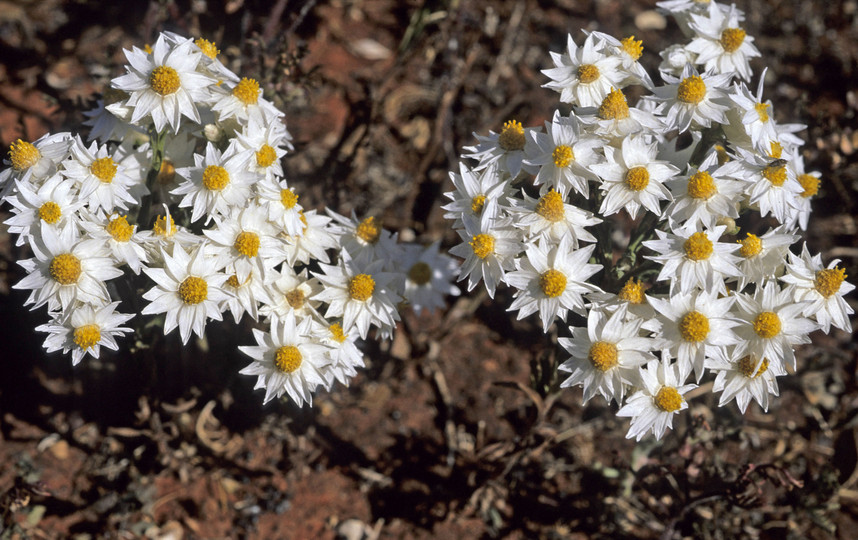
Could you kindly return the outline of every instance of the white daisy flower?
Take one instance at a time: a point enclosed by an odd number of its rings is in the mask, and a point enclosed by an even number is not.
[[[339,247],[339,242],[331,230],[330,224],[332,220],[327,216],[317,214],[316,210],[300,211],[299,214],[303,228],[300,235],[292,235],[286,237],[287,264],[293,267],[297,264],[308,264],[312,260],[328,263],[330,259],[327,253],[328,249]]]
[[[618,405],[622,403],[626,385],[639,384],[638,373],[640,366],[654,359],[651,339],[639,336],[643,320],[634,318],[627,320],[625,307],[621,307],[611,315],[600,309],[591,309],[588,316],[587,328],[571,328],[573,334],[572,338],[559,338],[558,342],[572,356],[559,366],[560,371],[571,372],[570,376],[561,383],[561,387],[583,386],[583,400],[586,404],[597,392],[608,401],[615,400]]]
[[[456,230],[464,242],[450,249],[449,253],[464,259],[459,274],[459,281],[468,278],[468,291],[472,290],[482,279],[489,295],[492,299],[497,285],[504,280],[505,272],[514,268],[513,258],[521,251],[520,233],[511,226],[509,220],[493,219],[485,213],[479,221],[471,219],[464,219],[465,228]]]
[[[320,371],[330,362],[325,353],[327,348],[312,337],[312,333],[316,324],[312,319],[306,318],[297,323],[294,316],[290,313],[283,319],[272,319],[269,332],[263,332],[257,328],[252,329],[257,346],[238,346],[239,350],[253,359],[251,364],[239,371],[239,373],[258,377],[255,388],[265,388],[264,404],[275,398],[280,398],[285,392],[300,408],[305,402],[312,406],[312,392],[320,385],[326,385]]]
[[[748,232],[744,238],[737,241],[741,246],[737,253],[740,258],[739,267],[741,274],[738,279],[737,291],[742,291],[749,283],[761,284],[782,274],[784,264],[790,246],[798,240],[799,236],[785,226],[780,226],[758,236]]]
[[[73,184],[66,181],[61,175],[56,174],[45,181],[42,185],[36,188],[33,184],[18,182],[17,193],[6,197],[6,201],[13,207],[13,216],[4,222],[8,227],[8,232],[19,235],[16,241],[16,246],[24,245],[44,227],[62,228],[70,224],[76,227],[79,219],[77,212],[85,202],[77,199],[72,191]]]
[[[219,123],[223,123],[233,117],[240,123],[245,123],[252,119],[256,124],[272,124],[279,121],[283,114],[271,103],[263,98],[259,83],[254,79],[245,77],[236,83],[229,81],[211,88],[211,111],[217,114]]]
[[[355,343],[357,337],[356,333],[345,334],[340,323],[335,322],[329,326],[319,337],[322,343],[328,346],[326,353],[331,363],[323,369],[322,375],[325,379],[328,389],[332,384],[334,379],[344,385],[349,386],[350,379],[357,374],[356,367],[364,368],[363,354]]]
[[[404,288],[402,295],[416,313],[420,314],[423,310],[431,311],[445,308],[445,295],[458,296],[462,293],[452,282],[458,274],[458,265],[456,261],[447,255],[440,253],[440,240],[425,247],[417,245],[406,245],[401,271],[405,273]]]
[[[136,205],[138,201],[130,194],[129,190],[138,183],[126,173],[125,166],[109,155],[107,146],[99,147],[97,142],[93,142],[88,148],[77,135],[70,149],[70,158],[64,161],[62,174],[77,185],[79,198],[86,201],[88,208],[94,212],[101,208],[108,212],[112,211],[116,208],[128,210],[127,204]]]
[[[738,10],[733,4],[726,13],[716,2],[710,2],[708,16],[692,14],[690,26],[697,36],[685,47],[698,55],[696,64],[704,64],[704,70],[720,74],[737,74],[746,81],[752,77],[748,59],[762,55],[752,42],[754,38],[746,34],[745,30],[740,27]]]
[[[177,225],[166,204],[164,204],[165,216],[157,215],[151,229],[137,232],[138,237],[147,252],[147,257],[152,266],[163,266],[164,262],[162,256],[163,252],[172,253],[172,248],[175,243],[180,244],[187,252],[200,243],[201,238],[191,232],[184,227]]]
[[[205,156],[194,154],[195,166],[177,169],[176,173],[186,180],[170,193],[184,196],[178,205],[182,208],[192,207],[191,220],[195,222],[207,213],[210,218],[215,215],[225,215],[230,207],[244,207],[251,193],[251,186],[259,177],[247,169],[247,162],[250,157],[250,152],[240,150],[232,143],[222,154],[211,142],[207,143]]]
[[[843,297],[855,289],[855,285],[845,281],[846,277],[845,269],[838,266],[840,259],[832,260],[825,268],[820,254],[811,256],[805,243],[799,256],[789,252],[789,261],[786,266],[786,272],[780,279],[791,286],[793,297],[796,302],[806,302],[802,314],[812,318],[820,324],[822,330],[827,334],[832,326],[851,333],[851,324],[848,316],[855,312]]]
[[[71,224],[58,230],[45,226],[29,245],[36,257],[18,262],[29,274],[12,287],[16,289],[32,290],[24,305],[34,304],[32,310],[47,303],[50,311],[65,310],[73,305],[76,301],[85,304],[101,305],[110,301],[110,297],[104,282],[122,275],[122,271],[115,267],[112,259],[108,257],[103,247],[81,242],[76,227]]]
[[[323,290],[323,285],[317,278],[308,276],[308,271],[305,267],[300,273],[296,273],[293,268],[284,264],[279,272],[275,272],[271,280],[264,285],[267,300],[263,304],[258,311],[266,318],[278,317],[283,318],[288,313],[294,313],[297,321],[307,317],[313,317],[321,321],[321,316],[317,310],[322,303],[311,299]]]
[[[795,212],[799,195],[803,190],[795,176],[794,169],[786,166],[787,161],[778,159],[772,160],[750,152],[738,147],[739,154],[741,159],[736,162],[741,168],[736,174],[749,180],[752,184],[747,191],[750,205],[759,207],[760,215],[765,216],[771,214],[782,224],[790,222],[790,215]]]
[[[617,293],[593,293],[589,295],[592,300],[591,309],[596,306],[600,309],[609,313],[614,313],[618,308],[626,309],[628,321],[634,318],[642,319],[642,329],[652,332],[660,332],[660,324],[655,317],[655,311],[649,303],[649,297],[645,293],[644,283],[632,277],[627,279],[623,285]]]
[[[251,272],[255,272],[263,281],[267,280],[267,274],[277,265],[287,258],[282,239],[274,237],[275,231],[268,221],[262,209],[254,204],[243,207],[232,207],[227,215],[216,219],[216,226],[202,232],[210,241],[210,253],[217,258],[219,267],[226,268],[228,273],[235,273],[237,280],[241,283],[246,281]]]
[[[265,305],[271,302],[261,277],[252,271],[244,282],[240,282],[235,274],[230,275],[222,287],[227,294],[227,296],[220,306],[221,311],[231,311],[237,325],[246,312],[254,321],[258,320],[260,303]]]
[[[725,112],[730,108],[722,103],[726,98],[726,87],[732,77],[731,73],[714,75],[708,72],[700,75],[692,65],[687,64],[683,70],[681,77],[676,78],[664,72],[663,77],[668,85],[654,88],[655,100],[660,103],[657,112],[665,115],[666,130],[677,129],[681,132],[687,131],[693,123],[698,126],[709,127],[712,121],[722,124],[727,123]]]
[[[725,405],[734,399],[740,411],[744,414],[752,397],[766,413],[769,405],[769,395],[778,396],[779,392],[775,377],[787,375],[786,371],[781,363],[769,361],[765,359],[761,362],[755,356],[745,356],[739,359],[714,359],[706,366],[717,374],[712,390],[714,392],[722,392],[719,401],[719,407]]]
[[[141,269],[148,262],[147,254],[137,234],[137,225],[128,224],[127,217],[114,213],[108,216],[101,212],[96,215],[87,212],[79,223],[88,236],[81,242],[87,245],[91,243],[94,250],[103,245],[119,265],[127,264],[135,274],[139,275]]]
[[[625,209],[633,220],[642,206],[656,215],[662,215],[658,200],[671,199],[671,195],[663,184],[679,172],[677,168],[664,161],[655,160],[658,149],[656,141],[649,143],[643,135],[631,135],[623,139],[620,148],[605,146],[606,163],[592,165],[591,169],[603,179],[600,188],[605,194],[599,213],[606,216],[616,213],[621,209]]]
[[[156,130],[161,132],[168,123],[174,133],[178,132],[183,115],[197,123],[201,120],[195,103],[208,101],[210,92],[208,88],[216,83],[215,79],[196,71],[201,55],[191,40],[182,40],[174,45],[169,44],[164,35],[159,35],[150,55],[137,47],[124,51],[129,64],[126,68],[128,73],[112,80],[112,86],[130,94],[125,106],[134,107],[130,122],[135,125],[145,118],[150,116]]]
[[[734,85],[734,90],[728,96],[734,105],[727,113],[729,122],[723,126],[727,137],[735,146],[750,146],[758,151],[769,149],[772,142],[778,140],[772,109],[772,104],[770,100],[763,101],[762,96],[765,81],[766,69],[764,69],[759,80],[756,97],[751,94],[745,83],[741,82]]]
[[[732,329],[740,323],[732,318],[730,309],[735,299],[731,296],[719,298],[716,292],[695,291],[689,294],[672,294],[666,299],[655,297],[649,298],[649,303],[660,313],[659,318],[662,323],[660,336],[657,340],[657,347],[676,359],[681,378],[685,379],[693,369],[697,382],[703,377],[705,360],[709,358],[727,358],[726,347],[737,343],[739,339]]]
[[[531,167],[524,164],[525,152],[529,134],[538,131],[538,128],[524,128],[521,123],[515,120],[511,120],[504,123],[502,131],[498,133],[489,130],[489,136],[482,136],[476,133],[472,134],[478,141],[478,145],[464,148],[463,157],[478,160],[477,171],[495,164],[499,174],[506,173],[510,175],[510,179],[514,180],[523,169],[527,172],[531,172]]]
[[[555,67],[543,70],[543,74],[552,80],[542,86],[560,92],[560,101],[583,107],[597,107],[612,88],[619,88],[627,75],[620,69],[624,59],[614,54],[606,54],[606,42],[594,34],[588,35],[582,47],[578,48],[570,33],[567,39],[567,51],[562,54],[550,52]]]
[[[720,166],[718,162],[718,153],[713,150],[696,169],[690,165],[687,174],[667,182],[673,197],[673,202],[666,207],[664,213],[673,222],[692,227],[698,226],[713,227],[725,216],[736,220],[739,216],[739,207],[744,195],[747,183],[735,179],[733,175],[737,169],[737,165],[732,161]]]
[[[371,325],[378,327],[381,332],[391,331],[400,317],[395,305],[400,299],[388,286],[396,278],[396,274],[381,271],[385,261],[377,260],[369,262],[365,256],[358,259],[351,258],[346,251],[342,251],[339,264],[335,265],[319,264],[324,273],[314,273],[315,277],[326,287],[310,299],[330,303],[324,317],[343,317],[343,332],[351,332],[355,327],[361,338],[365,340]]]
[[[628,399],[625,404],[616,414],[621,417],[631,417],[631,423],[626,438],[635,438],[639,442],[650,430],[658,441],[668,428],[672,429],[673,416],[688,408],[688,404],[683,395],[698,386],[694,384],[685,384],[676,364],[671,364],[667,358],[660,361],[651,359],[644,368],[638,370],[642,385]]]
[[[140,311],[143,315],[165,313],[164,334],[166,335],[178,326],[183,344],[188,343],[192,330],[198,337],[203,338],[207,319],[222,320],[222,313],[220,306],[227,297],[223,286],[228,277],[217,265],[214,258],[206,256],[206,243],[202,242],[189,254],[177,243],[173,244],[172,256],[163,251],[164,268],[144,268],[144,272],[153,280],[155,286],[141,296],[150,302]]]
[[[613,89],[608,94],[595,112],[595,116],[580,116],[581,122],[590,127],[593,134],[611,140],[624,138],[632,134],[650,130],[660,133],[664,128],[662,120],[650,111],[642,107],[651,102],[641,101],[638,107],[629,107],[626,97],[620,89]]]
[[[560,111],[555,111],[552,121],[545,123],[546,132],[531,132],[533,144],[528,148],[528,155],[525,162],[538,170],[533,184],[556,189],[565,195],[572,189],[587,197],[589,193],[588,180],[598,181],[597,177],[590,167],[602,160],[595,150],[603,146],[606,142],[596,137],[581,134],[580,123],[573,112],[566,117],[561,116]]]
[[[590,211],[583,210],[574,205],[565,203],[563,195],[554,189],[545,191],[538,200],[531,198],[522,191],[522,200],[514,199],[511,211],[512,222],[516,228],[521,229],[527,242],[544,241],[556,244],[565,238],[571,239],[570,248],[577,249],[580,241],[595,242],[597,238],[584,228],[603,222]]]
[[[115,337],[122,337],[125,333],[132,332],[130,328],[119,326],[135,316],[130,314],[115,313],[115,309],[121,302],[114,302],[101,306],[81,304],[69,310],[66,315],[55,313],[51,322],[37,327],[36,331],[50,333],[43,345],[48,353],[60,350],[65,354],[71,352],[73,365],[77,365],[88,354],[97,359],[102,346],[115,351],[119,349]]]
[[[239,77],[225,66],[218,58],[220,51],[217,47],[216,42],[202,38],[198,38],[194,41],[195,49],[202,53],[198,70],[208,75],[217,80],[226,80],[234,82],[239,81]],[[183,38],[177,36],[177,42]]]
[[[40,186],[45,179],[54,175],[57,171],[57,166],[67,155],[73,139],[71,133],[64,132],[55,134],[46,134],[32,143],[18,139],[9,146],[9,159],[4,159],[3,164],[9,167],[0,173],[0,201],[15,189],[15,180]]]
[[[674,233],[667,233],[659,229],[655,230],[659,240],[644,241],[642,244],[658,254],[645,257],[663,265],[657,278],[659,281],[670,280],[672,291],[678,287],[680,292],[687,293],[698,287],[710,292],[726,293],[725,278],[738,277],[740,272],[736,265],[738,258],[732,253],[739,249],[738,245],[718,241],[726,229],[725,225],[699,231],[692,227],[673,229]]]
[[[658,67],[659,72],[664,75],[665,74],[675,77],[680,77],[683,71],[687,65],[696,65],[697,55],[689,50],[682,44],[673,44],[658,52],[662,60]]]
[[[385,270],[392,270],[395,261],[399,260],[400,248],[397,242],[398,233],[391,233],[383,228],[381,220],[372,215],[359,221],[353,210],[350,218],[341,215],[327,208],[327,213],[334,221],[330,228],[331,232],[337,236],[341,247],[347,251],[352,258],[366,256],[370,260],[383,260]]]
[[[128,123],[130,119],[133,108],[127,106],[126,103],[129,96],[126,92],[108,86],[104,91],[101,98],[97,100],[95,108],[82,113],[87,118],[82,124],[90,127],[90,131],[87,137],[88,143],[96,140],[105,141],[121,141],[128,137],[130,131],[140,129]]]
[[[516,271],[510,272],[506,275],[506,282],[517,289],[513,302],[507,311],[518,311],[518,321],[538,311],[543,327],[545,333],[557,317],[565,321],[569,309],[584,316],[584,294],[602,291],[597,286],[587,283],[588,279],[602,268],[602,264],[587,264],[596,245],[576,250],[572,250],[572,241],[566,236],[552,249],[545,242],[528,244],[525,258],[516,259]]]
[[[278,120],[265,124],[253,116],[241,132],[236,134],[236,139],[239,146],[253,152],[255,157],[249,160],[248,165],[251,170],[266,179],[275,180],[283,177],[283,172],[281,159],[292,146],[290,141],[291,137],[284,124]]]
[[[286,181],[273,176],[264,178],[255,184],[256,193],[258,201],[267,212],[268,220],[283,233],[290,236],[301,235],[304,227],[301,216],[302,205],[298,202],[299,198],[294,189],[289,187]]]
[[[444,194],[452,202],[440,207],[446,211],[443,218],[454,220],[453,228],[462,228],[464,216],[469,216],[475,219],[479,219],[483,212],[488,212],[495,218],[501,210],[508,206],[512,193],[509,183],[499,174],[497,166],[493,164],[479,170],[473,170],[461,161],[459,165],[460,172],[455,174],[452,170],[449,174],[455,190]]]
[[[817,171],[805,172],[804,157],[797,151],[789,161],[788,167],[793,169],[797,181],[803,190],[798,195],[793,201],[794,212],[787,214],[786,225],[790,228],[799,227],[803,230],[806,230],[810,214],[812,210],[811,203],[811,199],[818,194],[819,188],[821,181],[821,173]]]
[[[753,296],[743,293],[737,293],[734,314],[742,323],[735,329],[742,341],[735,347],[734,358],[752,354],[760,363],[766,358],[769,362],[790,363],[795,370],[794,345],[810,343],[809,333],[820,327],[810,319],[801,316],[808,303],[794,301],[792,289],[788,287],[782,290],[775,281],[769,281],[764,286],[759,286]],[[755,372],[760,367],[756,365]]]
[[[620,83],[622,87],[632,84],[639,84],[651,90],[654,86],[650,77],[645,68],[640,64],[639,60],[643,53],[643,40],[636,40],[634,35],[629,36],[621,40],[603,32],[594,31],[592,33],[595,37],[604,41],[609,47],[609,51],[620,58],[621,62],[621,68],[624,72],[625,78]],[[587,34],[587,29],[583,31]]]

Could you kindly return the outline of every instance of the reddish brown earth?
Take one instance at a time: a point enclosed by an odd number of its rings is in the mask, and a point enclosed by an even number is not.
[[[626,427],[600,399],[582,408],[580,390],[557,391],[550,369],[555,349],[532,321],[513,322],[505,311],[510,294],[464,296],[442,313],[405,316],[392,342],[367,345],[367,368],[348,387],[317,395],[312,410],[275,402],[261,407],[261,396],[236,371],[246,364],[234,347],[249,340],[249,328],[212,324],[208,343],[183,349],[169,336],[153,354],[121,352],[71,368],[68,358],[44,355],[33,329],[45,314],[21,308],[24,296],[7,288],[23,276],[14,261],[27,255],[2,234],[0,264],[0,503],[2,538],[536,538],[853,538],[858,522],[858,483],[856,347],[847,333],[816,334],[767,415],[753,404],[743,417],[702,390],[666,441],[635,444],[624,439]],[[0,143],[35,139],[47,131],[75,130],[84,109],[125,62],[121,49],[151,41],[162,28],[216,40],[235,72],[260,79],[267,95],[285,111],[297,150],[284,161],[288,177],[309,203],[382,216],[386,226],[422,240],[456,241],[438,206],[461,147],[512,117],[534,126],[551,116],[557,96],[541,87],[549,50],[562,49],[566,33],[585,28],[644,39],[646,63],[653,68],[659,48],[680,38],[674,26],[658,29],[652,1],[462,1],[327,0],[132,3],[0,0]],[[824,178],[808,238],[825,259],[842,258],[851,278],[858,276],[858,242],[856,238],[858,2],[771,1],[738,3],[776,81],[766,89],[781,122],[807,123],[805,159]]]

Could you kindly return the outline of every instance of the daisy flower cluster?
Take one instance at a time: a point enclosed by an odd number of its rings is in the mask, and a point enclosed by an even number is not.
[[[20,246],[27,243],[34,257],[18,262],[28,274],[13,287],[30,292],[25,305],[47,309],[49,321],[35,329],[48,334],[43,347],[70,355],[75,365],[88,355],[98,358],[102,347],[118,350],[118,341],[140,330],[148,321],[130,324],[137,315],[154,315],[167,335],[177,329],[183,345],[194,335],[203,338],[208,320],[221,320],[228,311],[237,325],[244,316],[258,323],[252,332],[257,344],[238,348],[253,360],[240,373],[257,377],[256,387],[265,389],[264,402],[286,395],[299,405],[311,402],[314,389],[348,383],[364,363],[359,341],[371,336],[390,337],[406,303],[417,311],[444,306],[444,295],[460,292],[451,282],[457,267],[452,258],[440,252],[438,242],[427,246],[402,243],[374,215],[364,219],[303,207],[299,190],[286,181],[280,159],[293,147],[281,112],[263,97],[258,81],[239,77],[220,62],[216,45],[204,39],[193,40],[163,32],[151,48],[126,50],[126,73],[114,79],[95,109],[87,112],[88,139],[69,133],[48,134],[34,142],[19,140],[11,145],[0,185],[14,215],[5,222]]]
[[[851,331],[851,308],[842,297],[854,289],[837,259],[826,263],[798,244],[820,186],[820,173],[806,171],[800,151],[803,141],[794,134],[805,126],[777,123],[771,102],[763,99],[764,71],[753,92],[748,86],[755,79],[749,61],[760,54],[742,26],[743,13],[734,6],[688,0],[667,0],[658,5],[674,17],[690,41],[660,51],[659,85],[640,64],[644,44],[632,36],[620,39],[598,32],[586,32],[581,42],[569,37],[565,51],[550,53],[553,66],[542,71],[563,105],[544,126],[526,127],[513,118],[465,149],[444,209],[462,241],[449,251],[463,260],[460,276],[472,290],[481,282],[492,299],[501,283],[511,287],[518,320],[536,313],[546,334],[556,325],[566,357],[558,369],[566,373],[561,387],[582,386],[584,403],[596,395],[617,404],[618,416],[631,418],[628,438],[662,437],[676,415],[688,407],[685,394],[710,377],[721,407],[734,401],[743,414],[752,399],[767,411],[770,397],[778,394],[777,378],[796,368],[795,345],[811,342],[808,335],[818,329]],[[587,325],[572,328],[571,312]]]

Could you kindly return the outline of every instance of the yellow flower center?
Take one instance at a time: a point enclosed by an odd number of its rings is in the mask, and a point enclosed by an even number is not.
[[[257,166],[261,168],[266,168],[272,165],[276,161],[277,157],[276,152],[273,147],[267,144],[263,144],[259,151],[255,152],[256,158]]]
[[[761,239],[754,234],[748,233],[746,239],[736,241],[741,244],[739,251],[740,255],[745,258],[750,258],[760,254],[763,248]]]
[[[720,42],[726,53],[732,53],[739,49],[745,39],[746,33],[742,28],[728,28],[723,31],[720,38]]]
[[[12,166],[16,171],[24,171],[35,165],[41,158],[41,152],[31,143],[19,139],[10,145],[10,149],[9,153]]]
[[[758,115],[760,122],[766,123],[770,120],[769,113],[769,109],[770,105],[765,103],[755,103],[755,109]]]
[[[342,343],[346,340],[347,336],[343,331],[342,327],[340,323],[334,323],[329,326],[329,329],[332,335],[331,338],[338,342]]]
[[[147,54],[151,55],[153,51],[153,50],[150,44],[146,43],[145,45],[144,43],[143,49]]]
[[[643,51],[642,40],[636,40],[634,34],[628,37],[621,40],[621,44],[623,51],[627,54],[634,60],[638,60],[642,55]]]
[[[301,365],[303,358],[299,349],[295,346],[282,346],[277,349],[275,353],[274,364],[277,369],[285,373],[291,373],[297,370]]]
[[[563,219],[565,215],[565,209],[562,195],[558,191],[550,190],[543,195],[536,204],[535,209],[536,213],[545,219],[552,222],[557,222]]]
[[[486,196],[481,194],[472,198],[471,205],[471,209],[473,213],[479,215],[484,207],[486,200]]]
[[[239,288],[241,285],[238,280],[237,275],[238,274],[234,274],[230,276],[226,282],[227,285],[234,288]]]
[[[219,191],[225,188],[230,183],[230,175],[224,167],[217,165],[209,165],[204,169],[202,182],[205,188],[212,191]]]
[[[566,288],[567,280],[565,274],[555,269],[550,269],[539,276],[539,287],[546,296],[550,298],[554,298],[562,295]]]
[[[803,190],[803,192],[799,195],[804,198],[808,198],[814,196],[818,193],[820,183],[820,179],[810,174],[803,174],[796,177]]]
[[[356,228],[356,235],[359,239],[368,244],[375,244],[379,239],[382,231],[382,227],[380,220],[376,220],[375,216],[370,216],[363,220]]]
[[[76,328],[73,333],[73,341],[80,349],[85,350],[93,347],[99,343],[101,337],[99,325],[91,324]]]
[[[775,141],[771,141],[770,146],[770,152],[769,154],[772,159],[780,159],[782,155],[783,151],[783,146],[779,142]]]
[[[350,279],[348,285],[348,292],[351,299],[362,302],[370,299],[374,291],[375,285],[374,279],[369,274],[358,274]]]
[[[479,234],[472,237],[472,239],[469,243],[473,250],[475,255],[480,259],[484,259],[494,252],[494,247],[495,241],[494,237],[488,234]]]
[[[166,158],[162,160],[157,177],[157,180],[160,185],[171,185],[174,180],[176,172],[173,162],[170,159]]]
[[[783,185],[787,179],[787,173],[785,165],[768,165],[761,172],[762,176],[774,185],[779,187]]]
[[[681,409],[683,398],[675,388],[671,387],[662,387],[658,392],[654,398],[654,402],[657,408],[665,412],[674,412]]]
[[[719,166],[723,165],[731,159],[726,149],[723,145],[717,144],[714,147],[716,151],[718,163]]]
[[[166,237],[171,237],[177,232],[177,228],[175,222],[171,217],[169,220],[169,233],[167,226],[167,218],[164,216],[158,216],[155,221],[152,230],[157,236]]]
[[[765,357],[756,372],[754,372],[757,363],[756,359],[751,356],[744,356],[738,363],[737,370],[746,377],[756,379],[768,370],[769,362]]]
[[[216,48],[216,43],[209,41],[203,38],[197,38],[194,42],[200,49],[203,54],[208,57],[212,59],[216,58],[220,51]]]
[[[301,309],[304,305],[306,300],[304,292],[299,288],[295,288],[285,294],[285,298],[290,307],[295,310]]]
[[[620,120],[630,117],[629,108],[625,97],[621,90],[613,89],[603,100],[598,110],[598,117],[604,120]]]
[[[91,173],[103,183],[111,183],[114,178],[118,168],[117,165],[111,157],[98,158],[91,164],[90,169]]]
[[[58,255],[52,259],[49,268],[50,275],[56,281],[62,285],[69,285],[77,282],[82,272],[81,261],[74,255],[70,253],[67,253]]]
[[[510,120],[505,123],[498,139],[498,142],[501,148],[506,151],[515,151],[522,150],[525,145],[525,141],[524,128],[520,122],[514,120]]]
[[[118,216],[110,221],[104,229],[110,234],[112,238],[118,242],[128,242],[133,234],[133,227],[127,221],[127,216]]]
[[[697,75],[693,75],[682,80],[678,86],[677,99],[682,102],[690,104],[698,104],[703,100],[706,94],[706,87],[701,77]]]
[[[829,269],[823,269],[816,272],[814,282],[814,287],[823,297],[827,298],[838,292],[843,282],[847,276],[843,268],[836,267]]]
[[[52,201],[46,201],[39,209],[38,214],[40,219],[49,224],[54,224],[58,222],[62,216],[62,212],[60,206],[56,203]]]
[[[191,305],[195,305],[200,303],[207,299],[208,286],[206,281],[201,278],[193,276],[189,276],[181,283],[178,289],[178,297],[186,304]]]
[[[691,311],[684,315],[679,322],[679,328],[680,334],[684,341],[698,343],[703,341],[708,335],[710,328],[708,318],[703,314],[697,311]]]
[[[718,192],[713,178],[707,171],[699,171],[689,177],[687,187],[687,192],[690,197],[700,200],[707,200]]]
[[[753,329],[758,336],[765,339],[769,339],[778,335],[781,330],[781,322],[777,314],[773,312],[768,311],[759,313],[753,321]]]
[[[416,285],[420,286],[430,282],[432,274],[432,269],[427,263],[420,261],[411,266],[407,275],[409,280]]]
[[[281,189],[280,195],[280,199],[282,204],[286,209],[290,209],[294,208],[298,201],[298,196],[290,189]]]
[[[635,305],[643,304],[645,300],[643,286],[641,282],[631,278],[624,285],[618,294],[618,297],[622,300],[631,304],[637,304]]]
[[[707,260],[714,252],[713,244],[703,232],[696,232],[689,237],[684,243],[683,247],[686,257],[693,261]]]
[[[647,168],[643,166],[638,166],[630,169],[625,173],[625,182],[629,189],[636,192],[640,192],[646,188],[649,182],[649,173]]]
[[[593,366],[600,371],[605,372],[618,365],[618,351],[615,344],[603,341],[596,341],[591,346],[588,353],[588,359]]]
[[[238,234],[234,242],[234,248],[242,255],[246,257],[255,257],[258,253],[260,245],[260,239],[258,234],[250,231],[243,231]]]
[[[553,161],[556,167],[561,168],[565,168],[576,159],[572,148],[566,145],[560,145],[554,148],[552,155]]]
[[[578,67],[577,74],[580,83],[587,84],[591,83],[595,81],[599,78],[600,74],[599,69],[595,65],[591,64],[583,64]]]
[[[167,96],[176,92],[180,87],[180,78],[177,71],[173,68],[168,66],[159,66],[154,68],[149,77],[149,84],[153,91],[162,96]]]
[[[245,77],[236,85],[231,94],[245,105],[257,105],[259,94],[259,85],[257,81],[253,79]]]

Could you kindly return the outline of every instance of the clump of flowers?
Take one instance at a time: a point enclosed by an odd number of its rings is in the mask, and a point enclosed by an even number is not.
[[[311,403],[314,389],[346,384],[364,364],[359,342],[372,334],[389,338],[405,303],[417,310],[441,307],[444,295],[460,292],[451,282],[456,264],[435,245],[402,244],[373,216],[363,219],[305,208],[300,201],[300,187],[287,183],[280,159],[293,148],[281,112],[263,97],[258,81],[239,77],[220,62],[215,44],[163,32],[151,48],[126,50],[127,73],[114,79],[96,108],[87,112],[88,140],[71,133],[48,134],[34,142],[14,141],[0,179],[2,199],[10,203],[14,215],[6,223],[20,245],[28,244],[34,256],[19,263],[29,274],[13,287],[31,291],[25,305],[47,308],[49,321],[36,329],[47,334],[45,349],[70,354],[75,365],[88,355],[98,358],[102,347],[118,350],[118,341],[146,325],[137,315],[155,315],[167,335],[177,329],[184,345],[194,335],[203,338],[208,320],[221,320],[228,311],[237,324],[246,315],[262,326],[253,330],[256,345],[238,348],[253,360],[241,373],[258,377],[256,388],[265,388],[265,402],[286,393],[296,404]],[[140,305],[139,313],[125,314],[117,310]]]
[[[558,368],[569,375],[560,386],[582,386],[585,403],[597,394],[619,406],[618,415],[632,418],[628,438],[662,437],[676,414],[688,407],[685,395],[707,377],[714,377],[713,392],[721,392],[719,406],[734,401],[743,413],[752,399],[767,411],[770,396],[778,394],[777,378],[795,368],[794,346],[810,342],[809,333],[834,327],[849,332],[852,310],[842,297],[854,289],[837,259],[825,266],[820,256],[793,249],[807,225],[812,200],[820,188],[820,173],[805,171],[797,132],[805,126],[778,123],[763,93],[765,71],[760,76],[754,93],[748,87],[754,77],[748,60],[760,54],[742,27],[742,10],[710,2],[670,0],[658,4],[674,17],[690,41],[662,50],[659,71],[663,84],[657,86],[639,62],[644,45],[632,35],[621,40],[598,32],[587,32],[580,46],[570,35],[566,51],[551,54],[554,67],[542,71],[568,113],[557,111],[543,127],[526,127],[513,118],[466,150],[444,207],[462,241],[449,252],[464,259],[460,279],[467,280],[469,291],[482,282],[491,298],[502,283],[515,289],[511,309],[520,319],[537,313],[544,331],[566,320],[570,311],[586,318],[586,327],[568,329],[571,336],[558,338],[568,357]],[[632,104],[625,89],[632,84],[643,87],[645,95]]]

